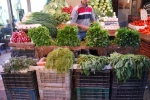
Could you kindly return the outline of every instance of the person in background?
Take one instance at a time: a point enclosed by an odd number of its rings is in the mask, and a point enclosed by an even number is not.
[[[95,20],[95,15],[92,7],[88,5],[89,0],[81,0],[81,3],[74,8],[71,14],[71,24],[69,25],[74,25],[78,27],[79,29],[78,33],[78,37],[81,41],[82,40],[86,37],[86,33],[92,21],[93,23]]]
[[[4,38],[4,35],[9,34],[11,34],[11,25],[8,19],[6,20],[7,24],[2,28],[1,29],[1,33],[0,37],[3,38]]]

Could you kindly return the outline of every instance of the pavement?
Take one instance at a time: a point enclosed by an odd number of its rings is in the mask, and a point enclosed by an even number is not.
[[[4,62],[8,60],[11,56],[10,57],[10,52],[9,49],[6,53],[6,51],[1,51],[0,60],[0,72],[2,72],[3,71],[2,64],[4,64]],[[3,83],[1,75],[0,76],[0,100],[7,100],[6,97],[5,89]]]

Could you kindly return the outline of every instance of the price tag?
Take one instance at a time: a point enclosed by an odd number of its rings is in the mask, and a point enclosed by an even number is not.
[[[141,20],[147,20],[148,17],[147,12],[145,9],[142,9],[140,12],[141,16]]]

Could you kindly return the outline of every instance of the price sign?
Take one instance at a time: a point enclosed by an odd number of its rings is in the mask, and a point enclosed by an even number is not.
[[[147,12],[145,9],[142,9],[140,12],[141,16],[141,20],[147,20],[148,17]]]

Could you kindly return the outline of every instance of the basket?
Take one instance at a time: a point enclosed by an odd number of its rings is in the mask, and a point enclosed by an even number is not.
[[[90,74],[88,76],[83,73],[80,72],[80,70],[74,70],[76,71],[75,75],[76,83],[76,87],[97,87],[106,88],[110,88],[110,70],[101,71],[97,71],[94,73],[95,72],[90,72]]]
[[[44,69],[42,70],[36,70],[36,72],[38,84],[39,87],[55,87],[59,88],[57,87],[62,88],[66,88],[70,87],[70,74],[68,73],[69,74],[63,73],[57,73],[56,71]]]
[[[77,88],[77,100],[110,100],[109,97],[109,90],[110,92],[109,88],[94,87],[85,87],[83,88]]]
[[[132,87],[130,88],[135,87],[143,87],[144,88],[145,87],[147,83],[148,71],[145,71],[144,70],[143,75],[141,79],[135,78],[131,78],[125,82],[121,83],[117,80],[116,74],[117,73],[113,72],[112,87]]]
[[[29,71],[26,73],[9,73],[11,74],[5,73],[1,73],[3,81],[5,88],[21,88],[32,89],[36,87],[37,86],[37,82],[36,73],[35,71]]]
[[[57,88],[45,87],[43,88],[39,88],[40,100],[70,100],[70,90],[69,89],[61,88]]]
[[[38,100],[39,96],[38,92],[38,88],[32,89],[17,88],[13,88],[9,89],[5,89],[7,97],[7,100]]]
[[[143,97],[145,88],[141,87],[119,87],[115,88],[117,87],[112,87],[111,100],[143,100]]]

